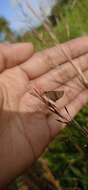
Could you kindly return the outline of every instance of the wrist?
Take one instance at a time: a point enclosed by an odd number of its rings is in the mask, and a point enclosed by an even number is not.
[[[1,133],[0,140],[0,170],[3,172],[0,172],[0,188],[4,187],[5,186],[11,181],[16,178],[16,177],[22,173],[31,165],[34,160],[33,153],[31,149],[31,147],[28,143],[23,135],[18,129],[19,126],[16,126],[15,123],[12,127],[12,125],[6,126],[6,130],[5,127],[3,133],[2,135]],[[10,114],[12,114],[11,112]],[[13,122],[14,124],[14,121]]]

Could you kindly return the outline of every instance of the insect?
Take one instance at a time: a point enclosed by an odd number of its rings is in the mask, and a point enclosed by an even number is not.
[[[63,97],[64,93],[63,89],[62,91],[48,91],[44,92],[44,95],[53,101],[54,101],[54,102]]]

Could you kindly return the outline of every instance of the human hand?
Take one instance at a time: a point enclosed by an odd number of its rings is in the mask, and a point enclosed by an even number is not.
[[[63,46],[75,61],[76,64],[80,66],[86,77],[88,79],[88,37],[83,37],[78,39],[73,40],[62,45],[57,45],[57,46],[43,51],[35,54],[30,58],[33,52],[33,49],[31,45],[30,46],[25,44],[17,48],[17,45],[1,45],[0,48],[2,53],[1,56],[1,61],[0,89],[0,103],[1,109],[0,120],[1,124],[0,133],[0,171],[2,171],[0,174],[0,183],[1,187],[8,183],[12,179],[21,173],[35,161],[41,154],[51,141],[58,133],[63,126],[63,124],[57,122],[57,116],[51,113],[48,113],[46,106],[36,97],[32,95],[35,89],[37,89],[41,96],[45,91],[54,90],[64,90],[64,95],[62,99],[56,101],[56,105],[59,109],[63,116],[68,117],[63,107],[66,105],[72,118],[77,113],[88,100],[88,90],[82,85],[80,83],[77,77],[77,73],[69,62],[68,63],[66,58],[61,50],[60,46]],[[73,85],[73,88],[69,87]]]

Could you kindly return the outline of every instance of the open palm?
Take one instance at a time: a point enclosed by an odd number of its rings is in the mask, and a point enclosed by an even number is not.
[[[33,161],[37,159],[47,146],[52,139],[57,135],[59,131],[63,126],[61,123],[57,122],[57,116],[47,111],[46,105],[38,98],[33,95],[35,89],[37,89],[40,95],[46,91],[53,90],[64,90],[64,95],[61,100],[56,100],[56,105],[59,109],[63,116],[68,117],[64,109],[65,104],[67,106],[71,116],[73,117],[88,100],[88,91],[79,81],[77,77],[77,73],[72,66],[63,55],[61,51],[60,45],[57,46],[32,55],[33,53],[33,48],[31,44],[20,44],[16,45],[1,45],[1,65],[0,69],[1,73],[0,78],[0,104],[1,108],[0,121],[1,125],[0,134],[0,159],[0,168],[2,168],[2,172],[0,175],[0,181],[2,186],[4,182],[7,183],[27,168],[27,166],[31,165]],[[88,78],[88,37],[83,37],[66,43],[62,45],[75,61],[75,64],[79,65],[83,71],[86,77]],[[7,172],[8,174],[8,180],[7,177]]]

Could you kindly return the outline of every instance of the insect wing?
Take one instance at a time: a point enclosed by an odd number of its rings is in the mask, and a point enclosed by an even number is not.
[[[45,95],[50,99],[55,102],[56,101],[61,98],[62,98],[63,94],[64,96],[64,91],[48,91],[43,94]]]

